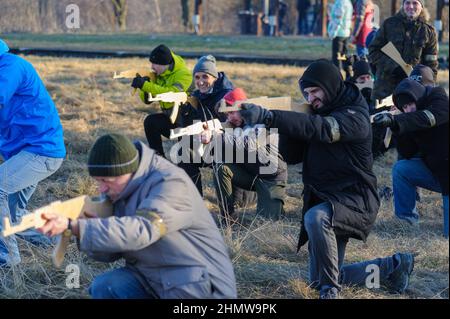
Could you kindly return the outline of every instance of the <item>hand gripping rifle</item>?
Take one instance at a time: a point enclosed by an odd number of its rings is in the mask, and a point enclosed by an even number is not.
[[[27,215],[23,216],[20,222],[15,225],[11,225],[9,218],[5,217],[3,221],[3,229],[2,236],[5,237],[21,232],[30,228],[41,228],[47,221],[41,217],[43,213],[51,212],[68,218],[72,220],[85,216],[85,213],[95,213],[96,217],[103,218],[112,216],[113,210],[111,202],[104,197],[94,197],[92,198],[84,195],[65,201],[56,201],[46,206],[42,207]],[[64,234],[61,234],[57,244],[53,252],[52,259],[55,266],[59,268],[64,260],[64,256],[71,237]]]
[[[156,79],[156,75],[154,72],[150,71],[147,69],[137,69],[135,70],[127,70],[119,73],[115,72],[114,71],[113,79],[124,79],[122,78],[129,79],[133,79],[137,76],[148,77],[153,83]],[[132,93],[133,97],[136,93],[137,89],[135,88]]]

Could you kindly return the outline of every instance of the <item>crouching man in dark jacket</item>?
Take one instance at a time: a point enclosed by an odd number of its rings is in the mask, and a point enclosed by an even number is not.
[[[99,138],[91,150],[88,161],[89,174],[94,177],[99,186],[99,190],[113,201],[114,215],[108,218],[93,218],[70,221],[66,218],[51,213],[43,214],[47,222],[39,231],[52,236],[63,233],[68,229],[79,239],[79,249],[98,261],[111,262],[122,258],[126,261],[125,267],[113,270],[96,277],[89,290],[93,298],[119,299],[150,298],[190,299],[203,298],[236,298],[236,285],[232,264],[222,237],[194,184],[184,171],[156,154],[141,142],[133,143],[122,135],[110,134]]]
[[[448,166],[449,142],[448,138],[449,130],[449,104],[448,96],[443,88],[439,87],[424,86],[413,79],[405,79],[399,84],[394,93],[393,99],[396,106],[404,114],[394,115],[385,112],[374,117],[374,124],[386,127],[391,127],[394,133],[398,135],[398,152],[402,159],[397,162],[393,169],[393,186],[395,210],[396,216],[413,224],[418,222],[419,215],[416,208],[416,186],[442,193],[444,206],[444,236],[448,238],[449,229],[448,218],[449,171]]]
[[[365,241],[375,221],[379,207],[375,175],[372,171],[373,160],[371,150],[372,136],[367,104],[355,85],[343,81],[338,69],[326,60],[319,60],[310,65],[300,79],[299,84],[304,95],[313,108],[313,115],[283,111],[269,111],[255,105],[243,104],[241,113],[247,124],[263,123],[269,128],[278,128],[279,134],[285,134],[300,141],[298,148],[305,148],[303,162],[304,202],[299,248],[309,241],[310,267],[310,278],[312,286],[320,291],[320,297],[324,299],[338,298],[341,285],[364,285],[369,274],[368,266],[379,268],[380,283],[389,287],[394,291],[401,293],[407,288],[414,261],[412,254],[396,254],[390,257],[343,266],[345,250],[349,237]]]
[[[215,154],[214,180],[220,209],[222,216],[236,220],[234,208],[235,204],[234,191],[237,186],[244,190],[257,192],[257,214],[277,221],[282,217],[287,179],[287,166],[278,151],[279,134],[267,132],[263,125],[249,126],[245,124],[239,110],[242,102],[247,99],[245,92],[240,87],[224,95],[223,103],[220,112],[227,115],[227,123],[231,129],[221,133],[214,133],[210,130],[205,130],[201,136],[202,143],[222,148],[222,158]],[[231,162],[226,156],[236,154],[235,159],[231,156]]]

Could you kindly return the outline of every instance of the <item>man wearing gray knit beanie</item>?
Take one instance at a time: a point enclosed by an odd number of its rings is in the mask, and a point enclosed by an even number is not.
[[[216,61],[215,57],[211,55],[206,55],[208,56],[202,56],[198,61],[194,68],[193,73],[194,74],[200,72],[206,73],[214,77],[214,78],[218,78],[218,72],[216,66]]]
[[[79,249],[97,261],[112,262],[121,259],[125,259],[125,266],[102,274],[94,279],[89,289],[90,295],[95,299],[224,299],[237,297],[235,277],[228,251],[219,230],[201,197],[188,175],[180,168],[159,156],[142,142],[133,143],[122,134],[109,134],[99,138],[90,151],[87,165],[89,173],[96,181],[100,191],[112,200],[114,215],[107,218],[96,218],[95,212],[86,212],[91,218],[74,220],[49,212],[41,215],[47,222],[38,230],[47,235],[72,234],[79,239]]]

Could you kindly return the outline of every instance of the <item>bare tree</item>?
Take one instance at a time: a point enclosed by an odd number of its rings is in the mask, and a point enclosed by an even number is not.
[[[162,21],[161,17],[161,13],[159,0],[154,0],[155,16],[156,14],[157,21],[159,25],[160,25]]]
[[[51,0],[39,0],[37,4],[38,4],[38,18],[40,23],[41,31],[42,32],[46,32],[53,31],[56,27],[56,16],[55,3]]]
[[[128,9],[128,5],[127,0],[111,0],[113,5],[115,19],[120,31],[126,31],[127,25],[126,27]]]

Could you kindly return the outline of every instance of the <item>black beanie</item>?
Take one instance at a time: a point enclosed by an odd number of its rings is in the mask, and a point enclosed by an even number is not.
[[[315,86],[320,87],[324,92],[328,103],[332,102],[340,93],[344,89],[344,84],[342,76],[338,68],[328,60],[322,59],[316,61],[309,65],[299,80],[300,89],[303,93],[305,88]]]
[[[139,152],[131,141],[123,135],[117,134],[109,134],[101,137],[95,142],[89,154],[88,163],[88,171],[91,176],[104,177],[114,177],[136,172],[139,166]]]
[[[354,63],[353,68],[354,76],[352,77],[356,80],[359,76],[370,74],[369,75],[371,74],[369,63],[363,60],[359,60]]]
[[[150,62],[155,64],[162,65],[169,65],[174,62],[172,54],[169,48],[165,45],[161,44],[152,51],[149,58]]]

